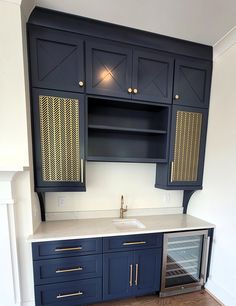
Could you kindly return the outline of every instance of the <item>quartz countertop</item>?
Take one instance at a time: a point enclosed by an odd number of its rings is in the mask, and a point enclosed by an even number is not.
[[[189,215],[181,214],[174,214],[170,215],[166,215],[144,216],[132,217],[132,219],[136,219],[142,223],[146,228],[132,228],[118,229],[113,222],[114,218],[81,219],[57,221],[50,221],[42,222],[34,234],[30,236],[28,240],[31,242],[38,242],[58,240],[64,240],[86,238],[105,237],[112,236],[129,235],[153,233],[164,232],[184,231],[189,230],[197,230],[210,228],[214,228],[214,225],[205,221]]]

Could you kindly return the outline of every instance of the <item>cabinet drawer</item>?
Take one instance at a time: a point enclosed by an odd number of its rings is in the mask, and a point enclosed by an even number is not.
[[[59,282],[75,280],[96,277],[102,277],[102,254],[99,255],[90,255],[68,258],[63,258],[44,260],[34,261],[34,277],[35,285],[45,284]]]
[[[102,283],[101,278],[90,279],[77,281],[54,284],[38,286],[35,286],[35,290],[36,306],[77,306],[81,304],[88,303],[96,302],[101,300],[102,296]]]
[[[33,260],[41,259],[75,256],[82,254],[84,255],[89,254],[102,253],[102,238],[92,238],[90,239],[78,239],[74,240],[54,241],[48,242],[32,243]]]
[[[138,249],[142,249],[154,247],[161,247],[162,245],[162,234],[144,234],[142,235],[132,235],[113,237],[108,237],[103,239],[103,248],[104,252],[117,251],[133,250]]]

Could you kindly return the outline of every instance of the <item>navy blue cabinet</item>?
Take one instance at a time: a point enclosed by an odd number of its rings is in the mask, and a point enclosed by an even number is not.
[[[80,94],[74,93],[41,89],[33,89],[32,94],[33,141],[34,149],[35,186],[36,191],[63,191],[76,190],[85,191],[85,167],[84,154],[85,150],[84,143],[84,96]]]
[[[30,27],[29,41],[30,59],[31,81],[31,85],[34,87],[76,92],[84,92],[84,45],[83,38],[76,34],[51,29],[42,27]]]
[[[211,82],[212,64],[210,61],[202,61],[197,59],[181,58],[182,59],[177,58],[175,62],[174,88],[173,95],[173,103],[180,106],[188,106],[204,108],[208,108],[209,105],[210,89]]]
[[[202,179],[204,164],[204,159],[206,138],[207,124],[208,110],[206,109],[187,107],[183,106],[183,107],[174,105],[172,112],[172,120],[171,135],[170,152],[169,163],[165,165],[157,165],[156,182],[156,187],[159,187],[169,189],[194,189],[202,189]]]
[[[154,293],[160,290],[160,278],[161,256],[161,248],[155,248],[153,249],[149,249],[116,253],[107,253],[103,255],[103,298],[106,300],[124,297]]]
[[[35,298],[36,306],[55,306],[62,305],[74,306],[101,301],[102,297],[102,238],[92,238],[88,239],[82,239],[42,242],[32,243],[35,292]]]
[[[88,93],[116,97],[127,98],[146,101],[165,103],[172,103],[172,98],[173,66],[175,60],[170,56],[161,54],[157,52],[146,50],[145,51],[133,49],[132,46],[116,44],[112,42],[102,41],[90,41],[86,42],[86,65],[87,85],[86,89]]]
[[[160,288],[161,270],[161,266],[162,248],[156,248],[154,249],[145,250],[139,251],[135,251],[134,256],[135,269],[134,272],[135,273],[134,277],[134,287],[135,295],[141,295],[158,292]]]
[[[132,50],[128,47],[121,44],[116,44],[111,42],[103,41],[95,41],[91,40],[86,42],[86,74],[87,78],[86,85],[86,89],[87,93],[93,94],[97,94],[116,97],[129,98],[130,94],[127,89],[131,87],[132,61]]]
[[[173,78],[174,58],[166,54],[156,52],[148,50],[143,51],[134,49],[133,54],[133,75],[132,80],[133,98],[137,100],[148,101],[163,103],[172,103],[172,92]]]
[[[43,220],[45,220],[44,191],[85,191],[85,160],[97,161],[158,163],[156,182],[156,187],[160,188],[192,190],[201,188],[207,119],[207,111],[209,104],[212,64],[212,51],[211,47],[88,19],[35,7],[28,21],[28,35],[29,57],[34,155],[35,190],[38,192]],[[196,117],[202,117],[201,126],[195,127]],[[192,107],[193,110],[182,111],[180,107]],[[84,98],[88,102],[84,112]],[[194,109],[199,109],[199,116]]]
[[[103,299],[106,300],[130,296],[134,294],[132,288],[133,284],[132,280],[133,274],[133,252],[122,252],[120,253],[109,253],[103,255]]]
[[[36,286],[35,291],[36,306],[76,306],[83,305],[96,302],[101,301],[102,297],[102,283],[101,278],[94,278],[90,279],[86,279],[69,282],[59,283]]]

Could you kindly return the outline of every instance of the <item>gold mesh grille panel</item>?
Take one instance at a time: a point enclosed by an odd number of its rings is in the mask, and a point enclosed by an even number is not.
[[[199,157],[200,141],[202,121],[202,113],[193,112],[177,111],[176,132],[175,138],[174,157],[174,161],[172,162],[171,177],[171,182],[178,181],[197,181],[198,167]]]
[[[79,101],[76,99],[65,98],[49,96],[39,96],[40,131],[42,164],[42,173],[44,181],[80,181],[80,158],[79,135]]]

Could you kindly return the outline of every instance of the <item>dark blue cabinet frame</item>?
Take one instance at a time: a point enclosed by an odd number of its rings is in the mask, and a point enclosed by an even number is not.
[[[93,67],[93,60],[87,56],[92,56],[93,47],[100,52],[107,52],[109,60],[112,65],[111,69],[118,69],[118,85],[116,80],[110,91],[104,90],[104,94],[113,98],[119,97],[139,100],[142,104],[144,100],[154,103],[166,103],[178,105],[208,108],[209,101],[212,63],[212,47],[138,30],[81,17],[37,7],[33,10],[28,22],[29,60],[31,88],[36,87],[42,90],[58,90],[62,94],[70,91],[72,96],[78,93],[102,94],[100,90],[91,87],[94,76],[91,72]],[[167,164],[160,164],[160,177],[163,184],[159,184],[158,188],[184,189],[183,207],[186,213],[188,202],[194,190],[203,188],[200,184],[195,186],[186,184],[174,185],[169,185],[163,182],[168,181],[169,170],[165,171]],[[34,161],[36,189],[40,200],[42,220],[45,220],[44,202],[45,198],[44,191],[83,190],[74,185],[61,186],[40,186],[37,172],[40,167],[38,161]],[[124,90],[129,86],[142,88],[135,94]],[[34,146],[34,156],[37,156],[37,145],[35,139]],[[87,44],[86,66],[84,62],[85,53],[84,45]],[[147,77],[141,78],[147,69],[150,73]],[[33,134],[38,128],[33,127]],[[85,81],[85,75],[87,79],[87,89]],[[42,67],[47,63],[49,67]],[[117,90],[117,86],[123,90]],[[98,65],[104,66],[102,62]],[[79,85],[81,80],[83,84]],[[176,95],[180,97],[176,99]]]

